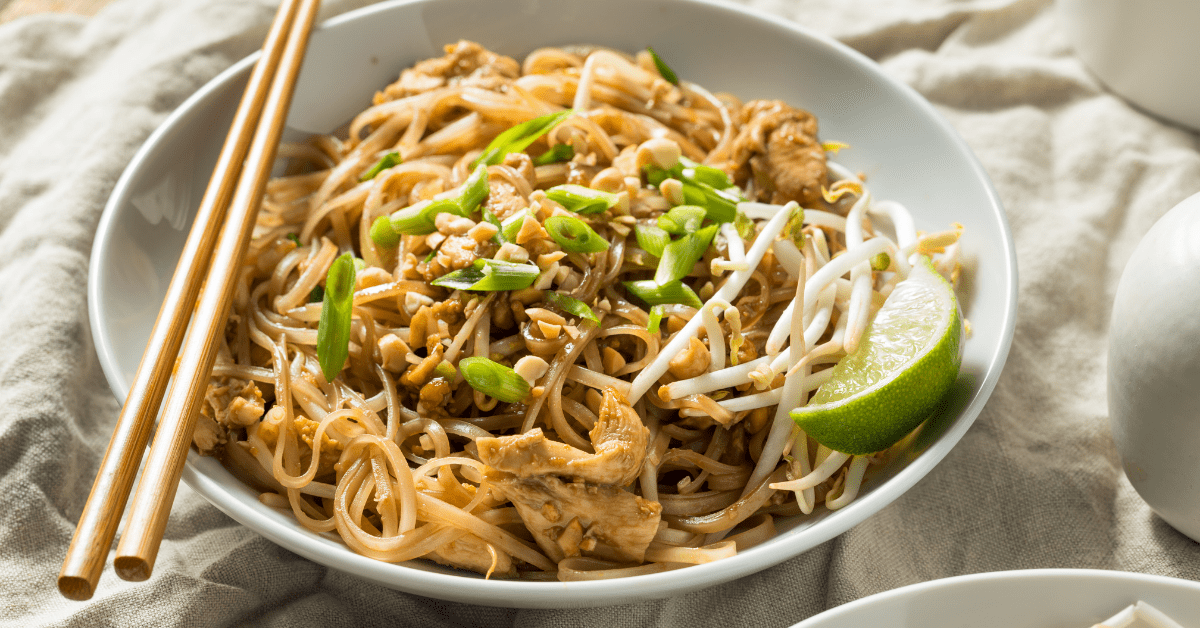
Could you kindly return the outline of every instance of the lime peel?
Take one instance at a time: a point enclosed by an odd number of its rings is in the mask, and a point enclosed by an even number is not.
[[[847,454],[862,455],[887,449],[915,429],[935,410],[955,380],[961,363],[962,319],[952,286],[933,267],[929,257],[921,256],[907,279],[898,284],[868,327],[858,349],[844,358],[835,366],[829,380],[821,386],[808,404],[792,411],[791,416],[800,428],[822,445]]]

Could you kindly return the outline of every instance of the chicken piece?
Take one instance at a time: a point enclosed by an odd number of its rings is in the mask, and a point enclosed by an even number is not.
[[[220,455],[221,446],[227,442],[227,431],[210,417],[200,415],[196,417],[196,422],[192,436],[193,444],[201,455],[214,456]]]
[[[492,577],[515,577],[516,571],[511,555],[492,546],[495,558],[493,570],[493,554],[488,548],[488,544],[477,536],[469,533],[436,549],[425,556],[440,564],[472,571]]]
[[[596,453],[590,454],[564,443],[548,440],[539,427],[519,435],[480,438],[476,440],[480,460],[492,468],[510,473],[522,478],[552,474],[567,476],[595,484],[621,486],[629,485],[640,474],[647,448],[649,430],[643,424],[641,419],[619,392],[609,387],[605,392],[598,420],[589,435]]]
[[[373,103],[378,104],[418,94],[449,85],[455,85],[495,90],[509,84],[520,75],[520,65],[514,59],[494,53],[473,42],[463,40],[445,47],[446,56],[424,60],[403,71],[397,81],[375,95]]]
[[[506,154],[502,163],[511,168],[529,184],[530,188],[535,188],[537,185],[537,179],[536,170],[531,157],[527,154],[523,152],[515,152]]]
[[[745,104],[739,112],[740,127],[732,148],[731,163],[736,184],[754,191],[755,200],[779,204],[794,200],[807,207],[813,206],[821,197],[821,188],[828,176],[824,150],[817,138],[817,120],[809,112],[794,108],[781,101],[773,100],[755,100]]]
[[[661,515],[661,505],[614,486],[600,486],[579,482],[569,483],[552,476],[524,477],[490,468],[485,470],[484,479],[510,501],[544,553],[556,563],[569,556],[583,555],[624,562],[642,562],[647,548],[657,532]]]
[[[217,455],[218,446],[228,441],[228,430],[245,427],[257,422],[264,412],[264,402],[261,392],[253,381],[224,377],[215,377],[209,383],[193,433],[193,443],[201,455]]]
[[[264,413],[264,403],[262,393],[253,381],[222,377],[212,378],[206,392],[205,402],[201,409],[202,414],[214,419],[218,423],[227,427],[244,427],[256,422]]]
[[[514,214],[529,206],[529,202],[512,183],[498,178],[489,179],[489,193],[484,204],[495,217],[502,221]]]

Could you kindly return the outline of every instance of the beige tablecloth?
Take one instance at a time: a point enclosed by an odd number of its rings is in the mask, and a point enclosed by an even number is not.
[[[176,501],[154,576],[149,582],[130,585],[106,570],[96,596],[87,603],[65,601],[53,584],[118,410],[95,357],[87,321],[85,288],[89,253],[100,212],[115,182],[137,148],[168,113],[210,78],[260,45],[274,8],[269,0],[119,0],[92,19],[39,15],[0,26],[0,438],[0,626],[459,626],[788,626],[828,608],[903,585],[967,573],[1045,567],[1116,569],[1200,579],[1200,547],[1153,515],[1124,479],[1107,426],[1105,356],[1110,305],[1123,264],[1142,235],[1171,205],[1200,189],[1200,151],[1197,134],[1163,123],[1106,93],[1072,53],[1049,0],[983,1],[750,0],[747,5],[835,36],[873,58],[936,105],[972,146],[999,191],[1015,236],[1020,272],[1019,321],[1007,366],[988,405],[957,448],[909,493],[848,533],[767,571],[712,589],[657,602],[587,610],[525,611],[445,603],[384,589],[302,559],[243,528],[183,486]],[[327,1],[329,15],[367,4],[366,0]]]

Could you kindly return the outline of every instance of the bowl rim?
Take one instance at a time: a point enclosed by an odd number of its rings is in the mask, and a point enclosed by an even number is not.
[[[980,387],[944,434],[883,484],[888,490],[875,490],[854,500],[834,517],[805,530],[803,547],[782,552],[778,543],[755,546],[728,559],[678,570],[618,579],[566,583],[494,580],[439,573],[375,560],[350,551],[332,553],[317,543],[298,525],[283,525],[226,498],[221,484],[197,471],[190,461],[185,465],[181,479],[225,514],[287,549],[322,564],[394,588],[430,597],[497,606],[544,607],[596,606],[629,602],[633,585],[636,599],[658,598],[724,583],[762,570],[799,555],[847,531],[909,490],[947,455],[974,422],[994,390],[1012,344],[1017,308],[1017,274],[1015,244],[1000,199],[980,162],[957,131],[914,89],[885,73],[876,62],[839,41],[789,20],[785,20],[741,6],[710,0],[658,0],[662,4],[697,5],[788,31],[788,35],[827,47],[876,81],[895,89],[937,127],[969,167],[995,215],[1002,240],[1004,257],[988,261],[1003,266],[999,275],[1007,307],[1000,315],[1000,340],[979,383]],[[88,282],[88,310],[93,341],[103,371],[118,400],[123,400],[129,390],[105,325],[99,277],[101,260],[107,256],[117,213],[131,193],[132,179],[148,160],[149,155],[193,108],[247,76],[260,54],[256,51],[225,69],[186,99],[150,134],[127,165],[111,193],[99,221],[89,261]],[[411,4],[425,4],[434,0],[387,0],[330,18],[316,27],[322,31]],[[786,548],[796,542],[780,539]]]
[[[1058,582],[1082,580],[1123,583],[1143,583],[1155,586],[1188,588],[1200,596],[1200,582],[1175,577],[1144,573],[1114,570],[1074,568],[1033,568],[966,574],[916,583],[870,595],[827,610],[795,624],[791,628],[821,628],[831,621],[855,619],[856,613],[894,601],[914,600],[925,594],[946,589],[966,589],[978,584],[994,585],[1003,582],[1043,580],[1050,586]]]

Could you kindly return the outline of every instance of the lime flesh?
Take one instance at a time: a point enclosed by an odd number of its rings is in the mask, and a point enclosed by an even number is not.
[[[962,320],[952,286],[934,270],[929,258],[922,256],[907,279],[897,285],[867,328],[857,350],[843,358],[833,369],[830,379],[820,387],[808,404],[791,411],[792,418],[809,436],[831,449],[853,455],[868,454],[886,449],[911,432],[933,412],[955,380],[961,363]]]

